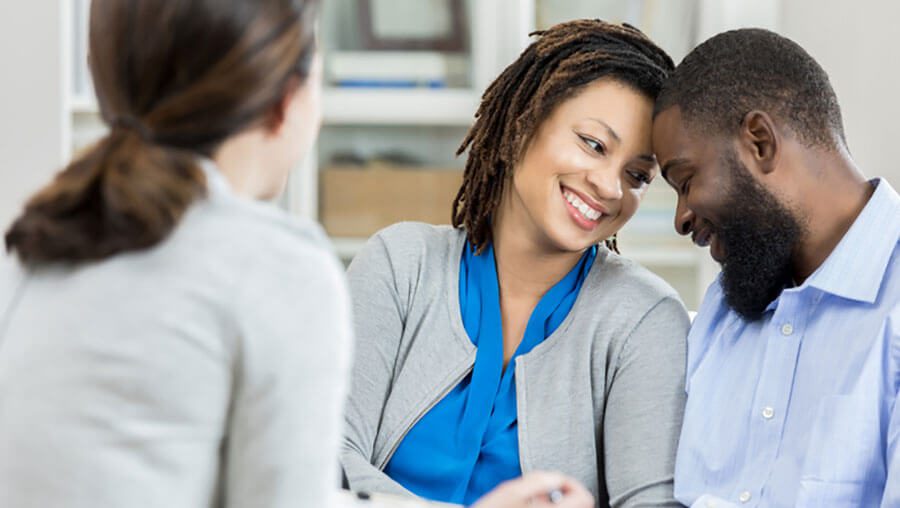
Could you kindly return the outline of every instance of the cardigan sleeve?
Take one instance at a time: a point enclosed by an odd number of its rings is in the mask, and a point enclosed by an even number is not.
[[[406,309],[387,246],[381,235],[375,235],[355,258],[347,272],[353,306],[356,342],[356,359],[352,370],[350,390],[345,415],[345,432],[341,450],[341,463],[351,489],[357,491],[412,495],[373,464],[374,446],[383,412],[393,381],[394,370],[403,329]]]
[[[686,357],[686,338],[690,323],[687,312],[675,296],[667,296],[655,304],[634,327],[620,349],[606,403],[606,411],[603,427],[603,456],[610,507],[648,506],[680,506],[673,496],[673,484],[675,457],[685,404],[684,376]]]

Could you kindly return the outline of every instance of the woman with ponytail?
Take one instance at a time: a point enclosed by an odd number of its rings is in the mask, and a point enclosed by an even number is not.
[[[319,121],[319,67],[314,36],[315,2],[308,0],[93,0],[90,15],[90,66],[102,117],[109,127],[108,134],[70,164],[32,198],[4,236],[9,258],[0,261],[0,507],[327,507],[336,483],[341,401],[345,391],[351,344],[347,296],[340,267],[315,223],[292,219],[260,201],[279,194],[289,172],[312,145]]]
[[[90,66],[102,115],[111,131],[73,162],[31,199],[4,236],[9,257],[0,259],[0,508],[182,507],[335,507],[328,494],[337,490],[340,413],[347,382],[352,329],[343,275],[317,224],[293,219],[258,201],[279,195],[289,172],[311,146],[320,123],[319,64],[314,44],[314,0],[92,0],[90,23]],[[535,473],[493,491],[476,508],[550,507],[550,491],[566,495],[556,508],[584,508],[592,503],[584,488],[559,474]]]

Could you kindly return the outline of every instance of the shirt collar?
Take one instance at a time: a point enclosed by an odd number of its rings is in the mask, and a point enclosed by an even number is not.
[[[870,182],[875,186],[875,191],[862,211],[834,250],[825,261],[810,277],[804,284],[843,298],[871,303],[875,301],[882,284],[883,277],[900,237],[900,197],[885,179],[875,179]]]
[[[207,157],[200,156],[198,159],[206,179],[206,183],[207,195],[212,196],[226,194],[231,194],[232,192],[230,185],[213,160]]]

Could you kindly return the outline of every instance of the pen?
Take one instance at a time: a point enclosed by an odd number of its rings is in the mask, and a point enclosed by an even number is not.
[[[556,504],[562,501],[563,497],[563,492],[559,489],[552,489],[547,495],[551,503]]]

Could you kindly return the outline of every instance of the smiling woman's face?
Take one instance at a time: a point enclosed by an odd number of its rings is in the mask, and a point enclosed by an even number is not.
[[[647,186],[657,173],[657,166],[651,150],[652,100],[641,93],[612,79],[600,79],[587,86],[576,95],[561,103],[538,128],[514,170],[512,184],[506,189],[500,216],[506,221],[511,215],[516,216],[515,223],[527,230],[519,232],[531,236],[542,250],[571,252],[580,251],[613,235],[634,215]]]

